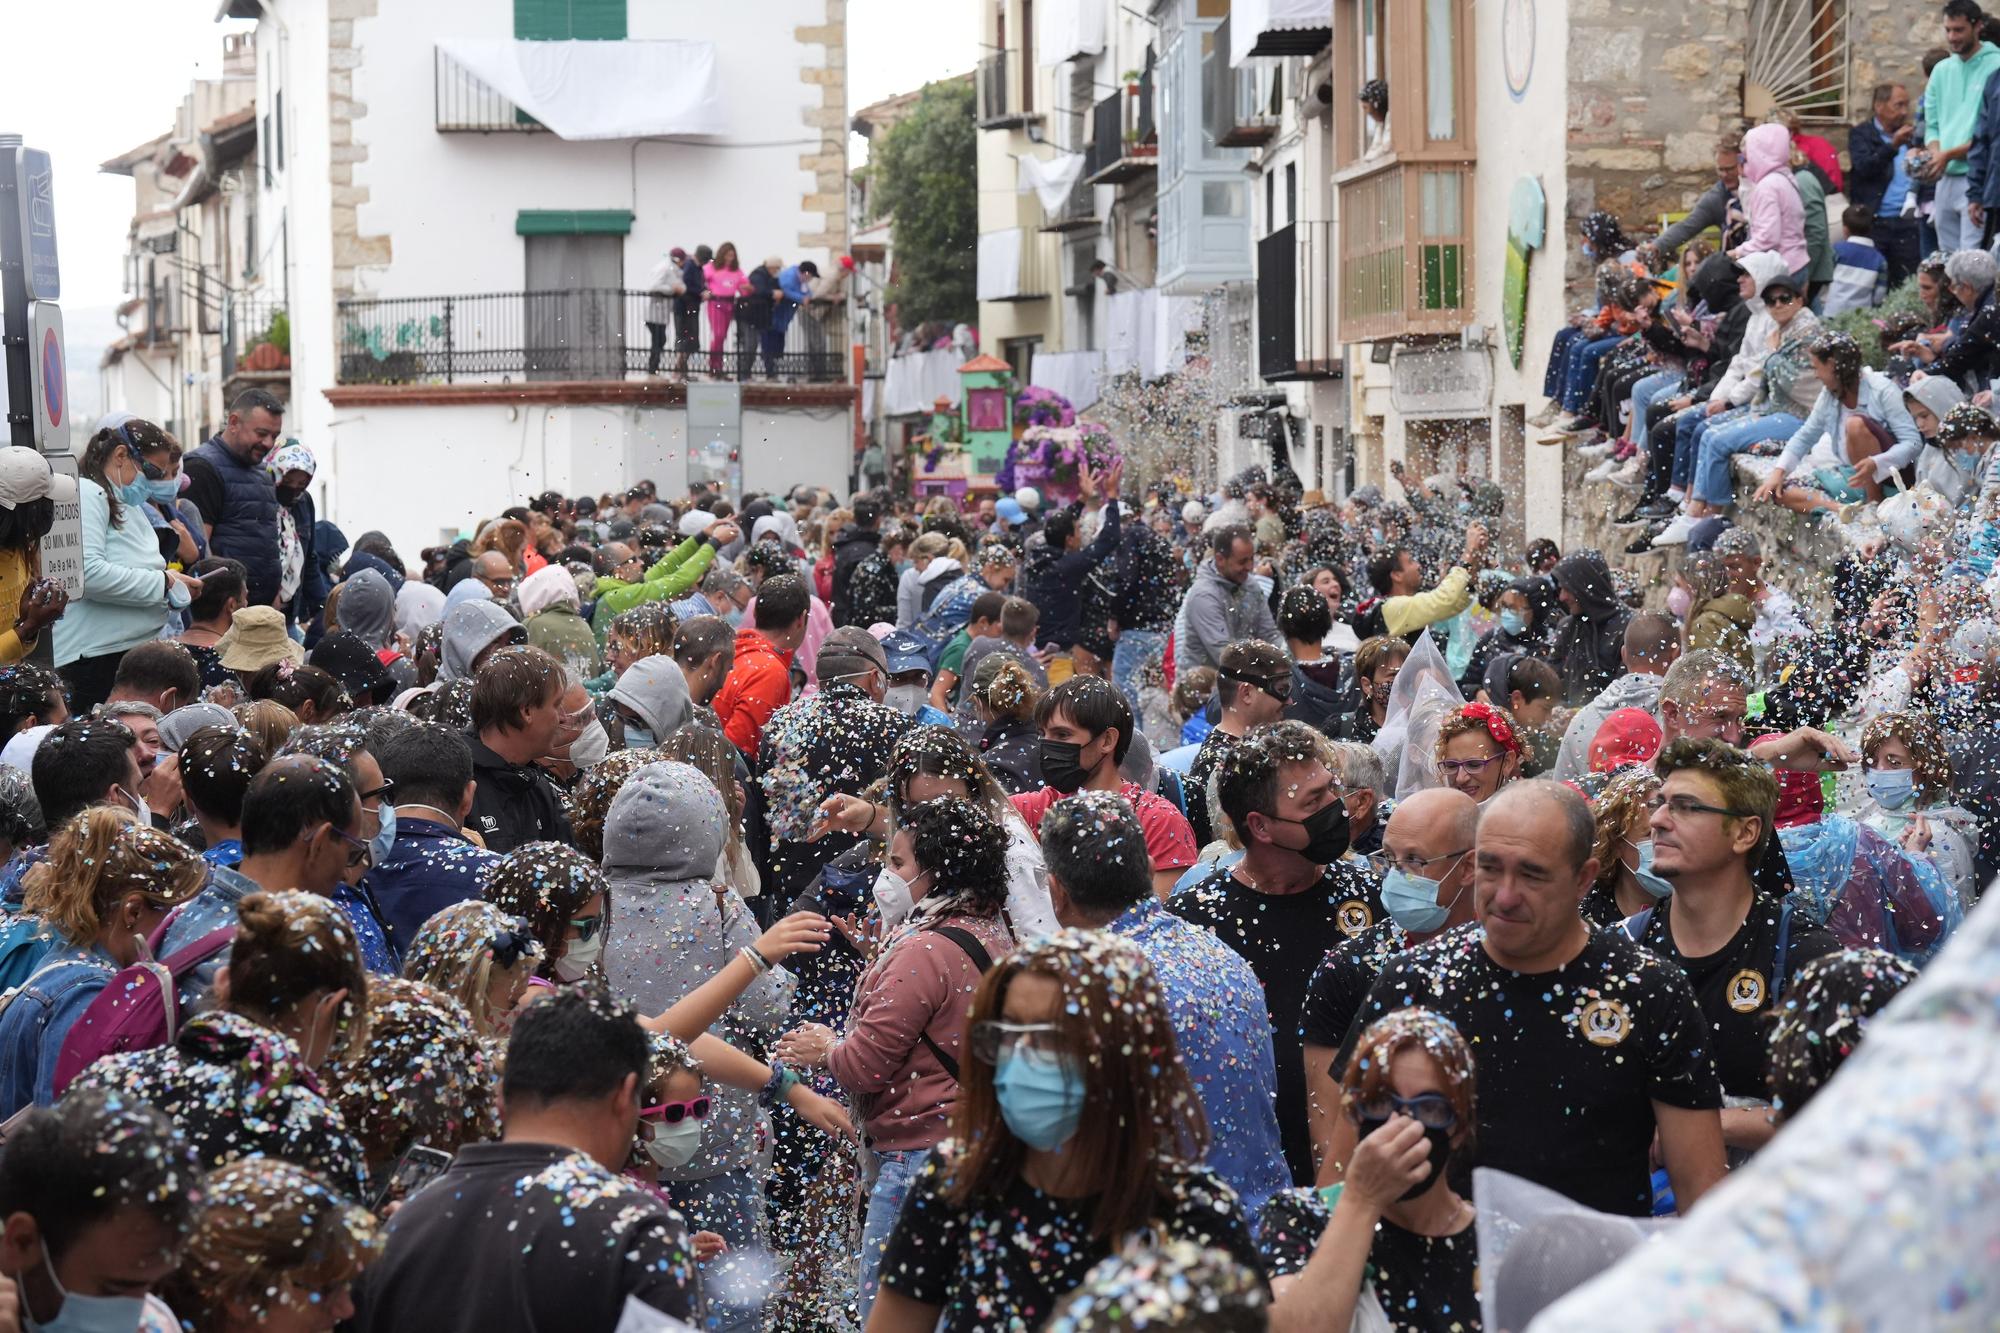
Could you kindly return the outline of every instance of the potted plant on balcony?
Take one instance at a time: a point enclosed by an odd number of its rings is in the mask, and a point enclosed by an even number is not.
[[[283,311],[276,311],[265,331],[257,336],[245,350],[240,363],[240,369],[255,372],[267,372],[289,369],[289,327],[288,314]]]
[[[1125,85],[1128,96],[1135,97],[1139,96],[1141,91],[1141,72],[1135,69],[1123,71],[1120,77]]]

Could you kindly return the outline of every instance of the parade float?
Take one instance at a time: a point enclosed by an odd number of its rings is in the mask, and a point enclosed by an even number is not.
[[[1079,418],[1069,399],[1038,385],[1015,391],[1010,368],[996,357],[980,356],[960,367],[961,397],[958,405],[941,396],[935,405],[929,432],[917,439],[912,491],[920,499],[940,494],[961,502],[1010,493],[1020,487],[1033,487],[1053,506],[1078,499],[1082,469],[1104,470],[1120,456],[1118,445],[1108,426]]]

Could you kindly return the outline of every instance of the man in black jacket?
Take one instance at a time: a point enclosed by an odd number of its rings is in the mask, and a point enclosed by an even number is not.
[[[1909,92],[1901,83],[1883,83],[1874,87],[1872,118],[1850,128],[1848,144],[1851,164],[1845,179],[1850,204],[1868,209],[1874,217],[1871,238],[1886,261],[1888,285],[1893,289],[1915,272],[1919,259],[1919,226],[1914,211],[1905,217],[1902,206],[1918,186],[1907,169],[1908,151],[1916,139]]]
[[[878,528],[881,512],[881,502],[874,496],[865,494],[856,498],[852,503],[853,522],[842,530],[835,539],[831,577],[832,602],[831,613],[836,626],[858,625],[864,629],[871,622],[855,619],[855,608],[851,593],[852,578],[855,570],[869,554],[876,552],[880,539]]]
[[[1096,499],[1100,491],[1105,501],[1102,526],[1093,543],[1083,548],[1080,538],[1081,505],[1072,505],[1050,516],[1043,529],[1044,544],[1030,547],[1022,577],[1022,594],[1040,609],[1040,639],[1067,654],[1078,638],[1084,582],[1087,574],[1119,548],[1121,536],[1119,507],[1115,504],[1123,462],[1115,463],[1100,482],[1087,468],[1082,470],[1080,489],[1085,502]]]
[[[504,854],[531,841],[571,841],[572,829],[554,785],[535,761],[551,754],[561,719],[560,701],[566,687],[563,670],[553,657],[531,646],[502,649],[481,665],[474,680],[471,704],[474,728],[468,739],[474,762],[475,795],[465,827],[478,833],[489,851]]]

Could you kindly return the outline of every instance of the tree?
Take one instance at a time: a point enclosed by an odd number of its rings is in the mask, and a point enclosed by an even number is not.
[[[971,323],[977,319],[977,135],[973,89],[970,79],[926,85],[915,108],[883,137],[870,165],[878,174],[879,213],[890,215],[897,277],[890,295],[900,308],[898,324],[908,328],[932,319]]]

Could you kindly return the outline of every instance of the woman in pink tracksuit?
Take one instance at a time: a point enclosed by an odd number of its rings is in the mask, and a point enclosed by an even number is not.
[[[1743,176],[1749,183],[1749,238],[1732,254],[1739,260],[1754,253],[1775,252],[1782,260],[1789,274],[1800,275],[1810,262],[1805,240],[1803,203],[1790,169],[1792,143],[1789,131],[1781,123],[1756,126],[1745,134],[1742,147]]]
[[[713,259],[704,269],[707,282],[707,312],[711,333],[710,373],[719,375],[722,371],[722,355],[729,332],[734,322],[737,297],[749,290],[748,276],[741,270],[736,247],[731,243],[726,242],[719,246]]]

